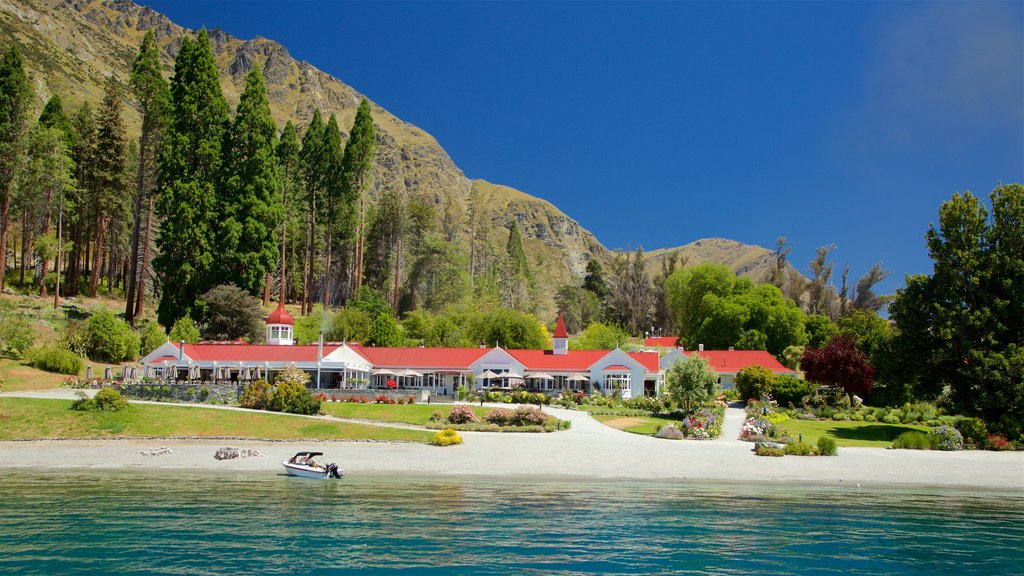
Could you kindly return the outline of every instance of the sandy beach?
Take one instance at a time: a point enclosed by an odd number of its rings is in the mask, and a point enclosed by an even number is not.
[[[751,443],[736,440],[744,412],[729,407],[721,438],[710,441],[671,441],[627,433],[602,425],[585,413],[549,407],[545,410],[573,423],[571,430],[545,434],[463,432],[464,444],[445,448],[413,443],[359,442],[267,442],[244,440],[56,440],[0,442],[0,470],[71,468],[98,469],[162,469],[281,472],[281,462],[300,450],[316,449],[341,466],[347,475],[388,475],[397,473],[438,476],[532,477],[596,479],[667,480],[832,484],[837,485],[912,485],[946,487],[973,487],[1024,492],[1024,452],[886,450],[875,448],[840,448],[838,457],[796,457],[770,458],[754,456]],[[222,446],[257,449],[264,457],[217,461],[213,454]],[[170,452],[152,456],[144,453],[170,447]]]

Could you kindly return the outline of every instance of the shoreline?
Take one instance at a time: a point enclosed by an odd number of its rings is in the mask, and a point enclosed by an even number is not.
[[[226,437],[181,437],[0,440],[0,472],[35,470],[157,470],[282,473],[281,463],[296,452],[313,447],[351,476],[403,476],[529,480],[725,483],[752,483],[764,485],[875,486],[1017,492],[1024,497],[1024,452],[959,451],[953,452],[840,447],[838,457],[787,456],[779,458],[754,456],[752,443],[737,440],[744,413],[737,407],[727,408],[721,436],[713,440],[664,440],[617,430],[595,421],[588,413],[547,406],[544,410],[573,424],[570,429],[546,434],[479,432],[460,432],[465,444],[443,447],[414,442],[363,440],[285,440]],[[264,457],[216,461],[213,454],[223,446],[257,449]],[[147,451],[170,447],[170,454],[143,455]]]

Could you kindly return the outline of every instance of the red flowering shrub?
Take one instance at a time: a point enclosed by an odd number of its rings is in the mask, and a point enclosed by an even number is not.
[[[997,434],[992,434],[987,437],[985,448],[989,450],[1001,451],[1014,449],[1013,445],[1002,435]]]
[[[448,419],[450,423],[455,424],[474,423],[479,422],[479,419],[471,407],[463,405],[458,405],[453,407],[449,414]]]
[[[546,418],[546,416],[539,408],[527,406],[521,406],[514,410],[499,408],[492,411],[486,416],[486,421],[501,426],[518,426],[543,425]]]

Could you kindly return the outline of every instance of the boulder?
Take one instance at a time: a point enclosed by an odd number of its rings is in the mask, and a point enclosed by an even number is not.
[[[664,427],[655,434],[656,438],[680,440],[684,438],[683,432],[677,427],[673,425],[668,426]]]
[[[219,460],[255,457],[261,457],[264,455],[257,450],[229,447],[221,447],[216,453],[214,457]]]
[[[786,445],[782,443],[766,441],[767,442],[755,442],[755,451],[759,448],[778,449],[784,450]]]

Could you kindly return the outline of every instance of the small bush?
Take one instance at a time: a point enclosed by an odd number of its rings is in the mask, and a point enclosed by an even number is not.
[[[816,387],[813,383],[793,377],[781,376],[783,377],[775,377],[772,386],[772,396],[782,405],[800,402],[803,397],[813,393]]]
[[[309,380],[309,374],[293,366],[289,366],[276,378],[275,387],[268,404],[268,410],[308,415],[317,414],[320,409],[320,400],[314,397],[306,387]]]
[[[833,456],[837,455],[837,447],[835,439],[828,436],[823,436],[818,439],[817,445],[819,454],[823,456]]]
[[[997,434],[988,435],[984,444],[985,449],[996,451],[1009,451],[1014,450],[1013,444],[1009,442],[1005,436]]]
[[[27,318],[3,315],[0,318],[0,354],[15,358],[21,358],[35,343],[35,332]]]
[[[154,351],[154,350],[168,341],[167,336],[157,322],[148,322],[141,331],[141,341],[139,353],[144,356]]]
[[[30,350],[28,356],[30,365],[41,370],[62,374],[72,375],[76,375],[82,370],[82,359],[72,352],[58,347],[49,346]]]
[[[785,454],[784,450],[779,448],[772,448],[761,446],[756,448],[755,453],[757,456],[780,457],[784,456]]]
[[[496,424],[500,426],[520,426],[543,425],[547,417],[541,410],[535,407],[525,406],[521,406],[514,410],[503,409],[501,408],[495,409],[488,413],[485,420],[490,423]]]
[[[429,420],[433,422],[441,422],[444,418],[443,412],[440,410],[435,410],[430,417]]]
[[[965,441],[979,446],[984,445],[988,438],[988,432],[986,423],[982,419],[971,417],[960,419],[956,427],[961,433]]]
[[[892,448],[899,449],[913,449],[924,450],[932,448],[932,438],[927,434],[917,431],[909,431],[901,434],[893,441]]]
[[[808,456],[817,454],[814,446],[808,443],[798,441],[786,444],[784,451],[786,455]]]
[[[761,366],[749,366],[739,371],[735,378],[736,389],[741,398],[745,400],[750,399],[756,399],[771,394],[774,383],[776,379],[774,374],[769,370]]]
[[[936,448],[945,451],[955,451],[963,449],[964,446],[963,437],[959,430],[951,426],[940,426],[930,430],[929,434],[933,441]]]
[[[470,406],[458,405],[451,409],[448,417],[448,421],[454,424],[476,423],[480,421],[478,417]]]
[[[271,389],[268,383],[263,379],[259,379],[247,384],[239,398],[239,403],[242,407],[261,410],[267,409],[269,405],[271,396]]]
[[[454,429],[447,428],[436,433],[431,440],[431,444],[438,446],[446,446],[460,444],[464,443],[461,437]]]
[[[881,422],[888,424],[900,424],[901,420],[898,412],[894,411],[888,411],[881,418]]]
[[[119,391],[109,387],[100,389],[94,397],[90,399],[82,392],[78,392],[79,398],[72,403],[72,409],[79,411],[118,411],[127,408],[129,404],[124,398]]]

